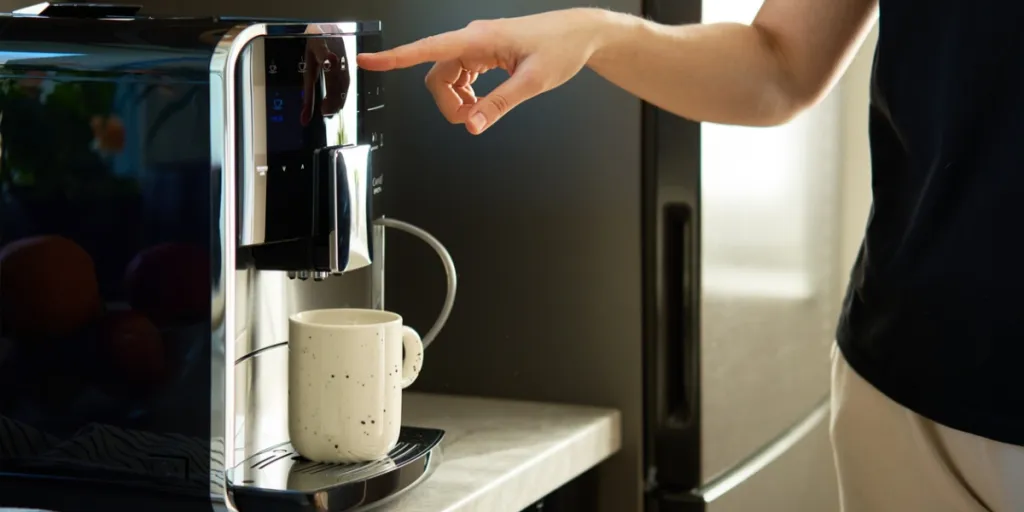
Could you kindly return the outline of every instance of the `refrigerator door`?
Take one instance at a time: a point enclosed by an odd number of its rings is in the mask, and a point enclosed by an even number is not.
[[[763,448],[701,487],[682,494],[661,493],[651,496],[649,512],[833,512],[838,511],[837,490],[831,457],[821,457],[822,453],[829,453],[828,423],[829,405],[827,399],[822,401],[814,411]]]
[[[759,129],[704,125],[702,133],[702,278],[700,354],[701,378],[702,479],[706,482],[753,453],[813,408],[829,391],[829,353],[840,305],[844,274],[839,267],[840,106],[837,93],[783,127]]]
[[[844,274],[839,268],[840,106],[835,93],[788,124],[767,129],[693,123],[654,109],[646,111],[645,132],[652,135],[645,158],[646,172],[652,176],[653,211],[645,221],[655,228],[647,233],[647,337],[651,345],[645,346],[647,419],[650,430],[646,447],[648,487],[678,492],[704,486],[759,451],[809,412],[829,391],[829,350],[839,309]],[[644,7],[655,20],[668,24],[700,20],[750,22],[761,1],[706,1],[701,5],[671,0],[648,0]],[[822,460],[831,459],[830,450],[816,454]]]

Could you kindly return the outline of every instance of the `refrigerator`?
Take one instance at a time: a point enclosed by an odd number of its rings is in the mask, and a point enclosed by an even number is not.
[[[828,435],[829,352],[846,272],[839,267],[840,108],[835,94],[784,127],[746,128],[694,123],[649,106],[586,70],[559,89],[520,106],[480,137],[443,120],[422,82],[427,66],[385,74],[390,213],[429,230],[447,245],[459,271],[459,296],[447,327],[426,354],[424,371],[411,390],[608,406],[622,411],[623,448],[589,475],[587,494],[599,512],[831,512],[839,509]],[[500,0],[302,0],[140,0],[148,13],[183,15],[228,15],[328,19],[374,18],[383,21],[385,45],[392,46],[465,25],[474,19],[508,17],[577,6],[601,6],[667,23],[753,19],[758,0]],[[445,283],[441,265],[418,241],[389,235],[385,304],[415,328],[426,329],[441,306]],[[477,91],[489,91],[505,74],[497,70],[478,79]],[[6,9],[32,3],[4,1]]]

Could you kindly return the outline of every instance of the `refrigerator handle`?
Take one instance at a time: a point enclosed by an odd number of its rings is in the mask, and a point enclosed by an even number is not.
[[[659,359],[662,381],[660,396],[661,406],[661,428],[668,430],[687,429],[694,420],[698,404],[699,374],[700,365],[697,339],[699,332],[697,322],[696,307],[698,300],[696,274],[699,258],[695,236],[695,220],[690,204],[673,203],[664,206],[662,212],[663,234],[662,238],[661,307],[658,338],[662,345]]]

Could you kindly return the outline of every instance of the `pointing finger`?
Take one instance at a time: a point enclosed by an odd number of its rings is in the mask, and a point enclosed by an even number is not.
[[[371,71],[387,71],[406,68],[428,62],[433,62],[457,59],[464,48],[465,40],[464,32],[461,30],[432,36],[388,50],[376,53],[364,53],[357,56],[358,66]]]

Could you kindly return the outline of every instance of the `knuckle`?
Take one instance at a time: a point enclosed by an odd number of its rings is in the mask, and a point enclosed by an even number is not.
[[[438,75],[438,70],[439,64],[434,64],[429,70],[426,74],[424,78],[424,83],[428,86],[433,83]]]
[[[500,94],[491,94],[490,101],[492,105],[499,114],[503,114],[507,112],[509,108],[509,102],[506,97]]]
[[[479,39],[487,39],[492,38],[500,32],[501,26],[500,20],[477,20],[469,23],[466,27],[466,31],[473,37]]]
[[[531,92],[538,92],[544,89],[545,85],[545,79],[542,74],[534,71],[521,71],[521,75],[519,78],[520,82],[525,89]]]
[[[474,20],[469,23],[466,28],[472,31],[487,31],[492,24],[491,20]]]

